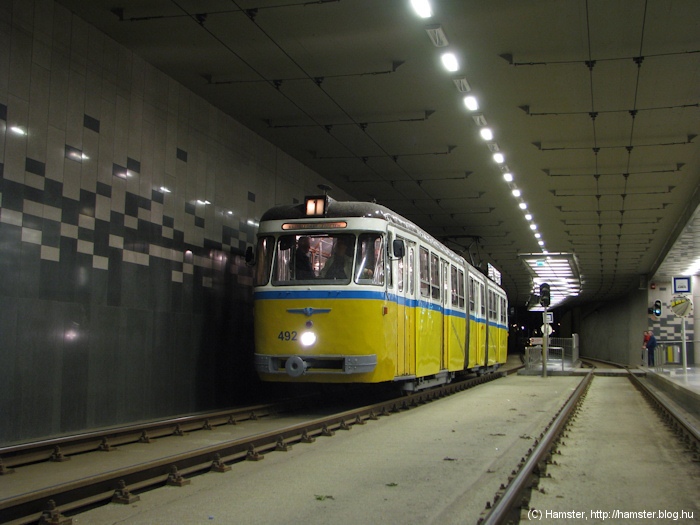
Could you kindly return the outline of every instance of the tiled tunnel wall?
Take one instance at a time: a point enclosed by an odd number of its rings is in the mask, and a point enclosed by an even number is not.
[[[244,400],[258,386],[252,370],[252,272],[241,256],[253,242],[257,218],[271,205],[295,202],[324,180],[51,0],[0,4],[0,307],[0,445],[83,430],[225,406]]]

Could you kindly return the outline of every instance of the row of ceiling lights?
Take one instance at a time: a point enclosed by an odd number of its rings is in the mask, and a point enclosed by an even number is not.
[[[527,204],[522,197],[522,193],[515,183],[513,174],[509,170],[505,162],[505,158],[497,143],[493,141],[494,137],[492,129],[487,126],[487,122],[483,114],[475,114],[479,109],[478,99],[472,94],[465,94],[463,101],[467,110],[473,114],[473,118],[479,128],[480,136],[486,141],[495,161],[501,170],[504,179],[508,184],[514,197],[518,200],[519,208],[524,211],[526,219],[543,254],[547,254],[544,242],[532,215],[529,211]],[[425,27],[427,34],[435,46],[441,48],[445,48],[450,44],[440,24],[434,24]],[[430,0],[410,0],[411,5],[418,16],[424,19],[429,19],[434,15]],[[450,51],[445,51],[441,56],[441,61],[444,67],[451,73],[456,73],[460,71],[460,65],[456,54]],[[468,93],[472,90],[465,77],[453,79],[460,93]]]

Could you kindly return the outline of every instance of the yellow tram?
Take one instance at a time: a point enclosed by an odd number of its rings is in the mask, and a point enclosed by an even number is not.
[[[255,367],[263,381],[335,383],[359,383],[400,382],[403,389],[410,391],[448,382],[461,371],[492,371],[507,360],[507,298],[503,289],[415,224],[381,205],[362,202],[338,202],[326,196],[307,197],[303,204],[274,207],[261,217],[257,243],[254,296],[255,318]]]

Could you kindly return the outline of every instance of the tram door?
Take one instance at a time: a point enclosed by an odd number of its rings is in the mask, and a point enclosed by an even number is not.
[[[449,323],[447,313],[450,308],[451,295],[449,292],[449,262],[445,260],[441,260],[442,272],[442,342],[442,349],[440,363],[440,369],[444,370],[448,368],[449,360],[449,343],[450,345]]]
[[[485,292],[486,288],[484,282],[478,282],[479,296],[479,337],[478,346],[479,344],[478,361],[479,365],[485,366],[487,362],[487,315],[486,294]]]
[[[416,248],[414,242],[403,239],[406,247],[404,256],[397,260],[397,331],[397,365],[396,376],[415,374],[415,303],[414,299],[415,295],[415,258]]]
[[[469,273],[469,280],[469,363],[469,367],[483,366],[485,361],[486,325],[485,299],[484,294],[485,285],[481,278],[475,274]]]
[[[417,254],[416,245],[413,241],[407,244],[408,248],[406,257],[407,275],[407,281],[406,304],[404,321],[405,331],[405,343],[404,347],[407,365],[406,372],[409,375],[416,375],[416,309],[415,305],[416,289],[416,260]]]

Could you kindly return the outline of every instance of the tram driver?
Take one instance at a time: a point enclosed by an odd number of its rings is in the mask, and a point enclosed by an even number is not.
[[[298,280],[314,279],[316,277],[311,259],[310,248],[310,239],[306,236],[301,236],[297,242],[297,247],[294,258],[295,266],[295,278]]]
[[[352,259],[349,253],[353,249],[347,245],[353,243],[349,238],[338,237],[334,245],[332,255],[327,260],[321,272],[321,277],[328,279],[336,279],[349,280],[352,274]]]

